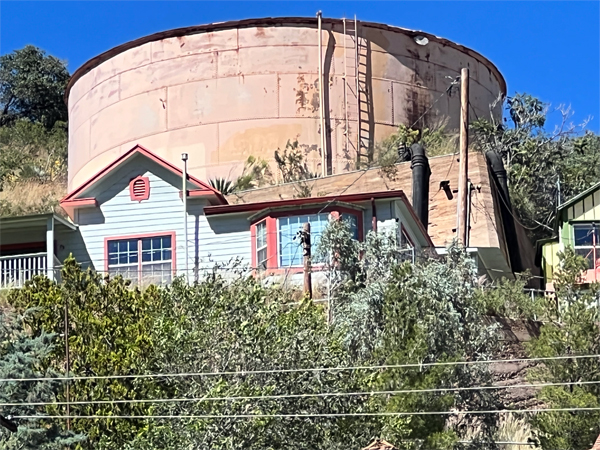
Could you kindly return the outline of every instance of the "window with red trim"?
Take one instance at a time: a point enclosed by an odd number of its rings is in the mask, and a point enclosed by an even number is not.
[[[263,270],[267,268],[268,253],[267,252],[267,226],[266,221],[262,221],[256,225],[256,268]]]
[[[336,211],[320,213],[316,210],[314,214],[288,215],[275,213],[275,217],[270,216],[252,225],[253,249],[253,265],[259,270],[289,267],[301,267],[303,263],[303,252],[298,233],[308,221],[311,225],[311,244],[313,251],[313,263],[319,263],[314,257],[314,252],[320,240],[321,235],[330,220],[339,219],[346,221],[350,226],[354,238],[358,240],[361,234],[361,221],[357,214]]]
[[[132,201],[138,201],[140,202],[149,198],[150,187],[149,184],[149,179],[150,178],[146,177],[139,176],[130,181],[130,196]]]
[[[154,284],[163,285],[170,282],[172,278],[174,262],[173,257],[173,235],[164,236],[136,237],[120,239],[107,239],[106,244],[107,266],[109,274],[113,276],[119,274],[137,284],[140,282],[144,285]]]

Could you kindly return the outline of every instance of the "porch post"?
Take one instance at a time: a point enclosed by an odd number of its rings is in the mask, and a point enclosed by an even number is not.
[[[52,216],[47,219],[46,244],[46,259],[47,277],[51,280],[55,280],[54,271],[54,217]]]

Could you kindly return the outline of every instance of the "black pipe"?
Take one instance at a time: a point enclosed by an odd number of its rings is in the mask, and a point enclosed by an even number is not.
[[[429,180],[431,172],[430,168],[424,147],[420,144],[413,144],[410,149],[411,153],[412,185],[412,206],[426,231],[428,226],[428,215],[429,207],[428,203],[429,197]]]
[[[488,161],[493,174],[500,190],[507,205],[512,209],[510,201],[507,178],[507,173],[505,168],[501,156],[495,151],[491,150],[486,152],[486,157]]]
[[[510,264],[513,272],[520,272],[524,270],[523,264],[521,259],[519,242],[516,230],[514,214],[511,203],[510,198],[507,179],[507,172],[504,166],[502,156],[495,151],[491,150],[486,152],[486,158],[492,173],[492,177],[498,189],[498,194],[500,198],[500,208],[506,244],[509,255]]]

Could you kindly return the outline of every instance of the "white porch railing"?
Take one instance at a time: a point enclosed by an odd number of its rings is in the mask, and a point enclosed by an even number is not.
[[[0,289],[9,288],[15,288],[22,287],[26,281],[30,280],[37,275],[48,275],[47,253],[36,253],[6,256],[0,257]]]

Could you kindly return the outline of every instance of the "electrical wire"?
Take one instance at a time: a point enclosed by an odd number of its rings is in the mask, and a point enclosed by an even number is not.
[[[491,390],[543,388],[545,387],[599,385],[600,381],[578,381],[571,382],[537,383],[501,386],[495,385],[459,387],[417,389],[370,391],[317,393],[243,396],[203,397],[193,397],[150,399],[91,400],[82,401],[34,402],[8,402],[0,403],[0,407],[18,407],[82,405],[98,404],[150,404],[173,403],[199,403],[206,402],[256,400],[270,400],[293,399],[339,397],[355,397],[389,395],[416,394],[424,394],[450,392],[458,392]]]
[[[232,414],[228,415],[210,414],[168,415],[21,415],[11,416],[11,419],[31,419],[36,420],[59,419],[243,419],[266,418],[328,418],[351,417],[386,417],[444,415],[442,416],[480,415],[526,413],[565,412],[589,412],[600,411],[600,407],[575,407],[571,408],[544,408],[522,409],[504,409],[453,411],[423,411],[405,412],[331,413],[270,414]]]
[[[437,103],[442,98],[451,90],[453,86],[459,83],[461,77],[456,77],[450,84],[441,95],[437,97],[425,111],[407,128],[411,129],[416,125]],[[363,175],[367,173],[368,170],[376,168],[374,167],[366,167],[358,177],[351,183],[347,186],[329,202],[319,211],[319,213],[328,207],[334,202],[336,201],[338,197],[342,195],[347,191],[357,182],[361,179]]]
[[[522,362],[527,363],[534,362],[599,358],[600,354],[588,354],[586,355],[571,355],[531,358],[520,358],[487,360],[457,361],[422,363],[413,363],[390,365],[356,366],[336,367],[323,367],[300,369],[275,369],[240,371],[202,372],[166,373],[92,376],[77,376],[10,378],[0,378],[0,383],[15,382],[58,381],[76,381],[110,379],[128,379],[193,377],[224,376],[239,376],[294,373],[306,373],[363,370],[410,369],[421,369],[427,367],[439,367],[466,366],[483,364],[512,363]]]

